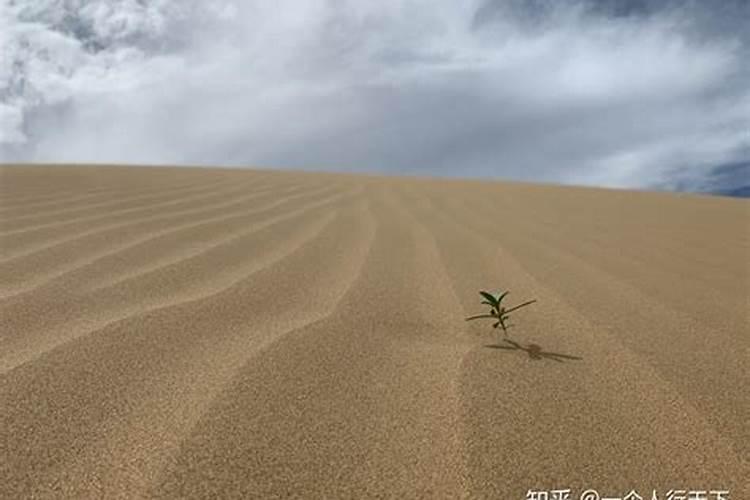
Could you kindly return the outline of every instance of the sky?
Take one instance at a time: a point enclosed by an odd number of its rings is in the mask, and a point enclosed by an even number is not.
[[[750,188],[750,0],[358,0],[0,0],[0,162],[183,164],[484,178],[623,188],[738,193]]]

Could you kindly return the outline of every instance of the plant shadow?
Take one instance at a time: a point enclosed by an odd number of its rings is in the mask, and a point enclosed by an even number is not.
[[[531,343],[525,346],[512,340],[506,338],[502,340],[509,345],[495,344],[484,345],[487,348],[508,350],[511,351],[523,351],[527,353],[530,359],[537,360],[550,359],[562,363],[566,360],[581,360],[584,358],[565,354],[544,351],[540,345]]]

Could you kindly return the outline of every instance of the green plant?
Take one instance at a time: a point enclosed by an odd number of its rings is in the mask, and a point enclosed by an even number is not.
[[[491,306],[489,314],[485,314],[477,315],[466,318],[466,321],[483,318],[491,318],[497,321],[493,324],[493,328],[500,326],[503,330],[505,336],[507,337],[507,330],[511,325],[507,324],[510,313],[516,310],[536,302],[536,300],[531,300],[515,306],[506,309],[502,304],[503,299],[510,293],[506,290],[497,297],[486,291],[479,291],[480,295],[485,299],[481,303]]]

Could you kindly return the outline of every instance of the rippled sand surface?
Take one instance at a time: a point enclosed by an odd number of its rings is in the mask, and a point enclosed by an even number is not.
[[[750,498],[746,481],[750,474],[750,202],[727,198],[506,183],[258,170],[82,166],[0,166],[0,498],[281,498],[468,498],[525,499],[528,490],[572,489],[573,498],[589,487],[614,498],[636,488],[644,498],[673,489],[731,490],[731,499]],[[524,351],[494,335],[490,324],[463,318],[486,312],[477,291],[510,289],[509,305],[533,298],[539,302],[513,314],[510,336]]]

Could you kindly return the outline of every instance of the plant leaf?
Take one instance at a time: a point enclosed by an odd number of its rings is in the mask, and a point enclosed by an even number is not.
[[[503,298],[509,294],[509,291],[505,291],[507,292],[504,292],[499,296],[497,300],[498,304],[502,302]]]
[[[497,305],[499,302],[497,298],[496,298],[491,294],[485,291],[480,291],[479,293],[489,301],[491,302],[490,305]]]

